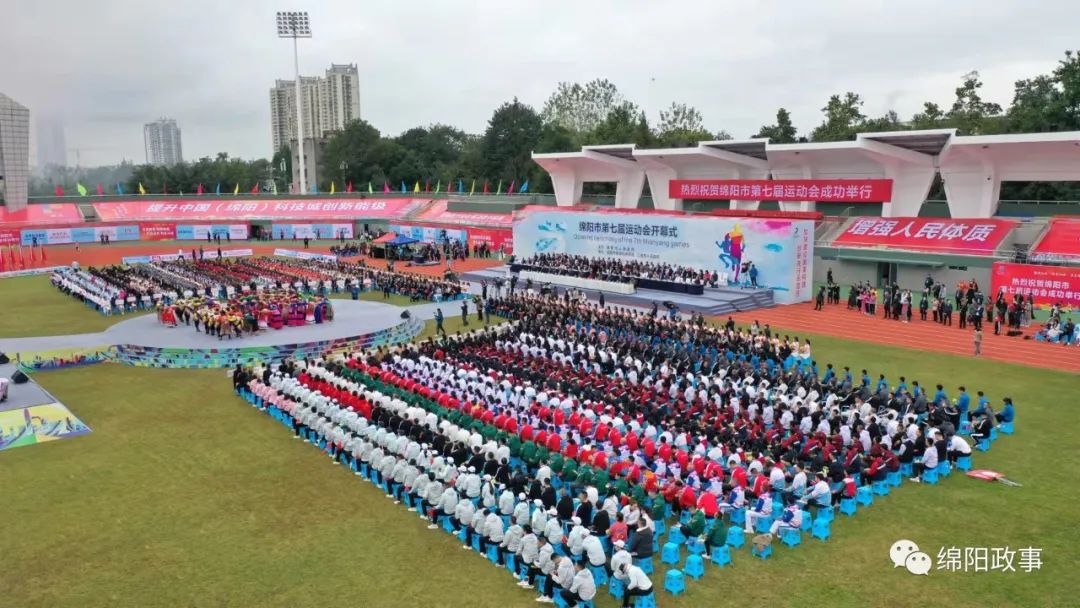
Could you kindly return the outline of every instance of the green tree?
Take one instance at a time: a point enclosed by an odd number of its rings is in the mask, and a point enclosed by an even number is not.
[[[884,132],[891,131],[906,130],[907,128],[899,119],[898,114],[894,111],[890,110],[883,116],[864,121],[861,126],[860,130],[864,132]]]
[[[923,110],[915,114],[910,122],[911,129],[919,130],[943,128],[947,126],[947,121],[944,113],[938,104],[928,101],[924,103]]]
[[[812,141],[842,141],[854,139],[865,119],[861,109],[863,102],[858,94],[852,92],[848,92],[843,95],[832,95],[822,110],[825,115],[825,121],[811,132]]]
[[[762,126],[754,137],[757,138],[768,138],[771,143],[776,143],[780,144],[793,143],[797,142],[797,131],[791,120],[789,111],[782,107],[777,111],[775,124]]]
[[[529,173],[535,165],[531,159],[531,152],[535,150],[540,139],[542,124],[540,117],[532,107],[522,103],[515,97],[512,102],[505,103],[496,110],[490,120],[482,138],[481,151],[481,168],[485,177],[492,180],[504,180],[521,179]]]
[[[561,82],[545,103],[541,112],[543,123],[561,126],[575,133],[581,134],[595,130],[607,117],[610,112],[624,104],[626,100],[615,85],[606,79],[596,79],[585,84]]]
[[[657,144],[663,147],[682,147],[694,145],[700,141],[707,141],[713,139],[713,135],[704,127],[702,115],[695,107],[673,102],[669,108],[660,112],[660,119],[657,129],[656,136]]]
[[[983,85],[976,70],[965,76],[961,85],[955,89],[955,100],[947,116],[951,126],[955,126],[962,135],[976,135],[996,132],[999,128],[1000,121],[994,120],[1003,113],[1000,104],[983,101],[978,91]]]

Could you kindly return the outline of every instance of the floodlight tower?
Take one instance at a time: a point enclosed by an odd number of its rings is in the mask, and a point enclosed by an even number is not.
[[[292,38],[294,43],[294,63],[298,145],[299,175],[299,186],[300,194],[307,193],[306,167],[304,155],[304,141],[301,85],[298,60],[298,38],[312,38],[308,15],[307,11],[278,11],[276,15],[277,32],[279,38]]]

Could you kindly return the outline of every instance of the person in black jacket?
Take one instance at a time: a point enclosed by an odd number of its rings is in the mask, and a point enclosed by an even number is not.
[[[574,507],[573,500],[567,491],[564,490],[560,492],[560,497],[556,505],[557,515],[558,519],[563,522],[569,522],[573,516],[574,512]]]
[[[549,480],[545,480],[543,483],[543,489],[541,493],[541,499],[545,509],[549,510],[556,507],[557,499],[557,493],[553,486],[551,485]]]
[[[584,490],[580,492],[578,505],[574,512],[574,515],[580,518],[583,526],[591,528],[593,516],[593,504],[588,499],[587,494]]]
[[[636,559],[650,558],[653,554],[653,539],[647,527],[645,519],[643,518],[638,521],[638,528],[630,536],[629,543],[626,547],[627,551]]]
[[[607,535],[607,532],[610,526],[610,517],[608,511],[602,509],[598,509],[592,519],[592,531],[596,536],[603,537]]]

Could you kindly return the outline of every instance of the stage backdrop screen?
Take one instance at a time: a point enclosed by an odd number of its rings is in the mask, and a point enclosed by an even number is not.
[[[813,247],[813,220],[691,216],[609,212],[531,211],[516,219],[513,230],[515,254],[524,259],[538,253],[565,253],[596,258],[611,258],[676,264],[733,275],[741,262],[752,261],[759,271],[758,284],[773,290],[776,303],[792,303],[810,300],[811,294]]]

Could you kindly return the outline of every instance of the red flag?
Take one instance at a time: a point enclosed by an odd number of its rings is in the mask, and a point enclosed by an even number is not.
[[[484,181],[483,190],[483,194],[489,194],[489,188],[488,181],[486,180]]]
[[[104,189],[102,184],[98,182],[97,187],[97,195],[99,196],[103,196],[104,194]]]
[[[453,179],[451,178],[448,182],[447,193],[452,193],[454,190]]]
[[[21,269],[26,269],[25,259],[21,243],[18,248],[19,252],[19,265]]]
[[[10,269],[14,270],[16,266],[15,255],[15,246],[11,245],[8,250],[9,266]]]
[[[196,194],[198,195],[202,195],[204,193],[203,186],[200,182],[197,186]]]
[[[383,191],[384,193],[388,193],[390,192],[390,188],[389,187],[388,182],[384,181],[384,186]]]
[[[352,193],[353,191],[353,184],[351,180],[347,183],[346,188],[346,192],[348,193]]]
[[[54,190],[56,196],[64,196],[64,191],[61,185],[56,185],[55,190],[55,192]]]
[[[40,249],[41,257],[41,261],[44,262],[46,261],[46,253],[44,247],[44,245],[39,245]]]
[[[1,248],[0,250],[0,272],[4,272],[8,269],[7,268],[6,260],[3,254],[3,250]]]
[[[425,180],[424,193],[430,192],[430,184],[429,180]]]
[[[259,192],[259,184],[257,183],[252,187],[251,192],[253,194],[258,194]]]
[[[515,180],[512,179],[509,186],[508,191],[507,190],[508,195],[512,195],[514,194],[515,186]]]

